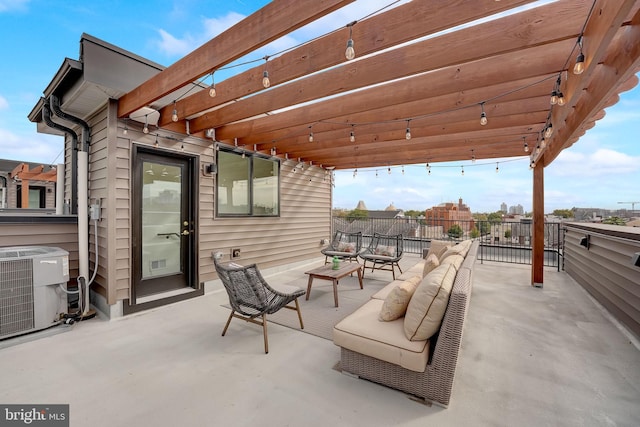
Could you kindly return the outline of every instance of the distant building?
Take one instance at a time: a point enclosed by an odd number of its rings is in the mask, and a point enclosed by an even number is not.
[[[452,202],[443,203],[426,210],[425,213],[425,223],[429,226],[442,226],[445,230],[457,223],[466,232],[470,231],[474,226],[474,222],[470,208],[460,198],[457,204]]]
[[[18,161],[0,159],[0,209],[30,208],[31,209],[55,209],[56,172],[55,168],[38,164]],[[26,196],[26,200],[22,199]]]
[[[503,202],[501,205],[500,210],[501,212],[506,213],[507,213],[507,204]]]
[[[524,209],[522,205],[518,204],[519,205],[509,207],[509,214],[514,215],[523,215],[524,213]]]

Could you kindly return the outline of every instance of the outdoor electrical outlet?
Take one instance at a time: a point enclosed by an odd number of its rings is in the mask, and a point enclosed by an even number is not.
[[[239,258],[241,253],[241,250],[239,248],[235,248],[231,250],[231,258]]]

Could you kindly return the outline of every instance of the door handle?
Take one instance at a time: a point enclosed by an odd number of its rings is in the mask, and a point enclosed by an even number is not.
[[[182,235],[185,236],[189,235],[190,233],[190,231],[185,229],[185,230],[182,231]]]

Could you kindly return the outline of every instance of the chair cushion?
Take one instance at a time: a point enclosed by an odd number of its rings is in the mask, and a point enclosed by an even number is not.
[[[438,258],[435,254],[431,254],[426,257],[423,268],[422,275],[423,278],[433,270],[440,265],[439,259]]]
[[[379,321],[389,321],[397,319],[404,316],[410,300],[422,279],[422,276],[416,275],[409,279],[394,287],[384,300],[379,316]]]
[[[378,245],[374,250],[374,255],[379,255],[389,257],[395,257],[396,255],[396,247],[394,246]]]
[[[428,253],[426,259],[430,255],[435,254],[435,256],[439,258],[445,253],[448,248],[452,246],[452,243],[448,241],[435,240],[431,240]]]
[[[356,243],[354,242],[340,242],[338,245],[337,250],[338,252],[353,253],[355,252],[356,248]]]
[[[467,253],[470,248],[472,241],[470,240],[465,240],[457,244],[448,248],[445,253],[440,256],[439,260],[441,262],[447,257],[453,255],[460,255],[464,257]]]
[[[435,334],[439,328],[446,309],[456,273],[454,266],[450,264],[443,264],[436,268],[425,277],[419,285],[409,303],[404,320],[404,331],[407,338],[412,341],[426,340]]]

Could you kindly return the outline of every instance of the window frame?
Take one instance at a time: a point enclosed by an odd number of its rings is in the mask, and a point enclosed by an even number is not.
[[[215,196],[214,195],[215,211],[216,218],[250,218],[254,217],[271,218],[276,218],[281,216],[281,163],[280,159],[256,153],[252,153],[244,152],[245,158],[248,158],[248,172],[247,176],[248,180],[248,213],[228,213],[220,212],[220,204],[218,200],[219,191],[220,173],[221,168],[219,152],[220,153],[242,156],[243,153],[236,150],[220,148],[216,157],[216,170],[217,170],[214,188]],[[277,166],[277,173],[275,176],[277,179],[276,192],[277,190],[277,213],[271,214],[265,214],[255,213],[254,198],[254,159],[266,160],[272,162]]]

